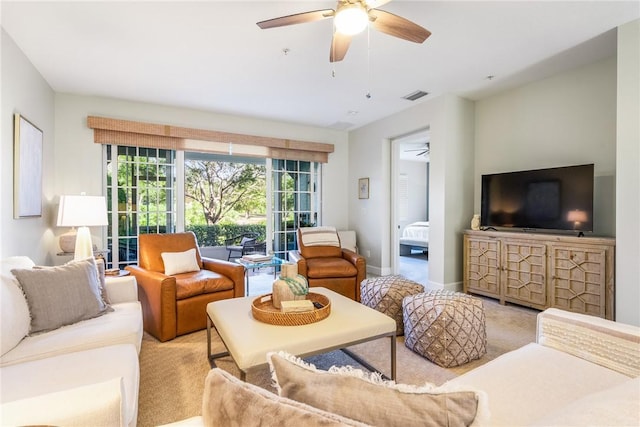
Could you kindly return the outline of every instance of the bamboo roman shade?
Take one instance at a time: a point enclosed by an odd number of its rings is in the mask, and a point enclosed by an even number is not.
[[[232,133],[124,120],[92,116],[87,116],[87,126],[94,130],[94,143],[107,144],[202,152],[221,154],[233,154],[245,156],[327,163],[329,153],[334,152],[334,145],[330,144]]]

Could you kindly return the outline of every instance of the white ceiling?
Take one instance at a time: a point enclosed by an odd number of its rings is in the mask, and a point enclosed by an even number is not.
[[[126,99],[340,129],[353,129],[412,106],[443,93],[453,93],[473,100],[615,54],[615,27],[640,17],[639,1],[516,1],[394,1],[380,7],[424,26],[434,34],[423,44],[415,44],[371,30],[369,49],[366,32],[354,38],[344,61],[330,65],[328,58],[332,29],[330,20],[264,30],[255,26],[258,21],[300,12],[335,7],[335,1],[272,1],[56,2],[1,2],[1,24],[55,91]],[[431,93],[414,103],[401,98],[419,89]]]

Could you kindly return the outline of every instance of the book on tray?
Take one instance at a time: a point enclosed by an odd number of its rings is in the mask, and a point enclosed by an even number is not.
[[[273,257],[272,255],[258,254],[250,254],[242,256],[242,260],[250,262],[261,262],[270,261]]]

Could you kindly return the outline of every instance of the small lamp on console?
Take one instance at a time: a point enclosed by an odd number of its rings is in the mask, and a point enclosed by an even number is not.
[[[93,256],[93,245],[91,239],[91,234],[88,227],[95,226],[104,226],[108,224],[105,196],[89,196],[83,195],[77,196],[67,195],[60,197],[60,201],[57,222],[57,226],[78,227],[75,241],[74,256],[76,260]],[[61,250],[66,251],[63,245],[61,241]]]
[[[580,228],[581,224],[582,223],[587,221],[587,215],[586,211],[576,209],[569,211],[569,212],[567,216],[567,220],[574,223],[574,230],[578,230]],[[583,235],[582,231],[581,230],[578,236]]]

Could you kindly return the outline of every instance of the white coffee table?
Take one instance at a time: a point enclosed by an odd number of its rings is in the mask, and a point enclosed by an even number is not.
[[[266,353],[282,350],[300,357],[306,357],[327,352],[383,337],[390,337],[391,380],[396,378],[396,325],[394,320],[386,315],[325,288],[315,287],[310,291],[328,296],[331,302],[331,313],[327,318],[311,324],[299,326],[281,326],[264,323],[254,319],[250,309],[255,296],[210,302],[207,306],[207,353],[211,362],[220,357],[230,355],[240,370],[242,380],[246,380],[247,370],[267,365]],[[229,351],[216,354],[211,353],[211,330],[213,326]],[[355,359],[369,369],[374,369],[364,361],[357,358]]]

